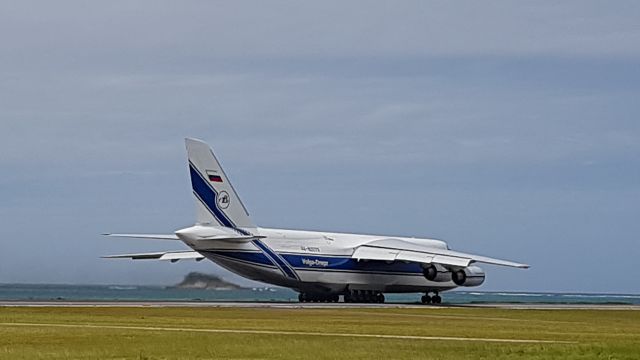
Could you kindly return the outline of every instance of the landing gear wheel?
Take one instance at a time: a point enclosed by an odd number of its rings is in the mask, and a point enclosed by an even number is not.
[[[423,295],[421,298],[421,303],[424,304],[430,304],[432,302],[432,298],[428,295]]]
[[[442,302],[442,298],[438,295],[436,295],[432,297],[432,302],[435,304],[440,304]]]
[[[385,298],[382,292],[375,290],[347,290],[343,295],[344,303],[384,303]],[[334,300],[337,302],[339,297],[337,295]]]
[[[339,295],[337,294],[320,293],[306,292],[301,292],[298,296],[299,302],[313,302],[318,303],[339,302]],[[347,302],[347,295],[345,295],[345,302]]]

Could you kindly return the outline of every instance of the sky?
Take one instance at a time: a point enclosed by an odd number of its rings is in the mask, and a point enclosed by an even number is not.
[[[0,283],[141,284],[174,284],[190,271],[210,272],[247,284],[211,262],[134,262],[99,259],[105,254],[184,249],[179,243],[103,238],[103,232],[169,233],[192,224],[195,217],[182,138],[197,137],[211,143],[251,215],[259,226],[441,238],[454,249],[529,263],[533,268],[523,270],[486,266],[487,280],[482,290],[553,291],[639,293],[637,259],[640,249],[640,4],[636,1],[527,1],[333,1],[311,2],[287,1],[143,1],[73,2],[0,1]]]

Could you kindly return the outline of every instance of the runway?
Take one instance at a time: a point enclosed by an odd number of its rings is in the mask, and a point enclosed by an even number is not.
[[[160,308],[181,307],[234,308],[271,308],[294,309],[351,309],[355,308],[386,309],[400,308],[411,309],[426,309],[475,308],[514,309],[557,310],[575,310],[579,309],[594,310],[640,310],[640,305],[612,304],[553,304],[531,303],[495,303],[473,304],[449,304],[427,305],[415,303],[386,303],[382,304],[370,303],[314,303],[280,302],[206,302],[198,301],[194,302],[182,301],[0,301],[0,307],[156,307]]]

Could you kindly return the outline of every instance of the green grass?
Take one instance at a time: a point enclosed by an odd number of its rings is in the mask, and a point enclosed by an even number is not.
[[[106,307],[90,308],[38,307],[0,307],[0,359],[298,359],[572,359],[640,359],[640,311],[610,310],[521,310],[465,308],[377,309],[169,308],[140,308]],[[510,343],[486,341],[470,341],[328,336],[310,333],[370,334],[563,341],[571,343]],[[285,334],[221,333],[189,331],[189,329],[260,330],[294,332]],[[69,327],[51,326],[63,323]]]

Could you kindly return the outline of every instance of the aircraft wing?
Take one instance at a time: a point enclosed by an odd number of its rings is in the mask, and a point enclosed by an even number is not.
[[[366,260],[377,260],[392,261],[396,260],[416,262],[429,264],[435,263],[447,266],[466,267],[475,262],[497,265],[521,268],[529,268],[529,265],[477,255],[436,248],[422,245],[398,239],[389,238],[376,240],[364,244],[357,247],[352,255],[352,258]]]
[[[205,258],[203,255],[195,251],[168,251],[166,252],[142,253],[126,254],[112,255],[102,256],[102,258],[125,258],[135,260],[160,260],[167,261],[176,262],[180,260],[194,260],[199,261]]]

